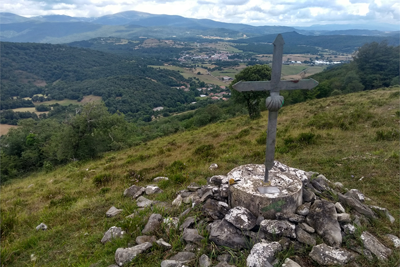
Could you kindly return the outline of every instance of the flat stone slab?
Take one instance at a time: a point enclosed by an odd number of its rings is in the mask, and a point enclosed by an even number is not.
[[[113,239],[118,237],[122,237],[125,233],[120,227],[112,226],[104,235],[102,239],[101,238],[101,243],[103,243],[103,244]]]
[[[142,253],[148,249],[152,247],[152,244],[148,242],[132,247],[126,248],[119,248],[116,250],[115,257],[115,262],[120,266],[132,260],[138,255]]]
[[[313,247],[311,252],[309,254],[310,257],[321,265],[343,265],[347,263],[353,259],[354,255],[351,253],[343,249],[336,249],[327,245],[323,243]]]
[[[225,216],[225,220],[233,224],[236,228],[245,230],[249,230],[253,228],[256,225],[257,219],[249,210],[243,207],[237,207],[231,208]]]
[[[109,217],[113,217],[119,214],[124,210],[120,209],[117,209],[117,208],[113,206],[106,212],[106,216]]]
[[[248,256],[246,261],[248,267],[271,267],[272,265],[271,263],[275,260],[275,256],[277,252],[281,251],[282,249],[281,245],[277,242],[262,242],[254,245],[250,252],[249,256]]]
[[[390,256],[392,252],[392,250],[386,247],[376,238],[373,235],[366,231],[364,231],[361,235],[361,239],[365,248],[369,250],[380,260],[387,260],[388,256]]]
[[[227,174],[228,179],[233,179],[237,182],[229,187],[231,195],[230,202],[231,207],[243,206],[252,212],[257,217],[260,215],[267,219],[275,219],[276,212],[295,213],[297,207],[303,203],[302,180],[308,179],[304,171],[292,168],[275,161],[275,165],[271,170],[269,174],[269,180],[272,186],[279,188],[281,192],[273,193],[260,193],[258,188],[266,186],[263,183],[265,171],[265,166],[261,164],[253,164],[243,165],[235,168]]]

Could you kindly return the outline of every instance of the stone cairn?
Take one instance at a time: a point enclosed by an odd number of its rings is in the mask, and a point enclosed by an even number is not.
[[[301,182],[302,201],[293,201],[294,209],[282,209],[279,201],[272,204],[256,214],[245,207],[233,204],[232,194],[235,190],[235,184],[239,181],[235,175],[238,171],[250,173],[264,166],[252,164],[237,167],[226,176],[218,175],[207,178],[207,185],[203,186],[191,185],[178,193],[171,205],[180,206],[184,203],[192,205],[179,216],[188,216],[180,226],[178,217],[164,218],[159,214],[152,214],[142,232],[143,236],[137,236],[136,241],[137,245],[126,248],[118,248],[115,254],[115,264],[109,266],[120,266],[133,260],[137,255],[144,253],[156,243],[164,250],[171,249],[171,245],[151,234],[164,225],[166,229],[175,227],[182,232],[181,237],[187,244],[183,251],[161,262],[161,267],[175,267],[192,266],[196,258],[196,251],[204,238],[195,227],[204,226],[209,233],[209,242],[235,250],[249,249],[250,253],[246,261],[248,267],[268,267],[277,263],[276,254],[291,247],[298,251],[304,251],[311,248],[307,261],[311,259],[320,266],[331,265],[341,266],[353,262],[353,266],[359,266],[353,261],[358,257],[363,256],[370,260],[375,258],[385,262],[392,253],[391,249],[385,246],[375,237],[367,231],[358,232],[361,242],[356,241],[355,235],[359,226],[378,216],[385,217],[393,223],[394,219],[385,208],[363,204],[366,197],[356,189],[346,190],[341,183],[332,184],[325,176],[314,172],[308,172],[288,167],[276,161],[272,171],[279,176],[286,175],[296,176]],[[134,185],[124,191],[124,195],[137,201],[138,207],[142,208],[157,204],[146,198],[141,194],[155,194],[162,191],[155,185],[150,185],[145,188]],[[105,234],[101,242],[110,242],[113,238],[122,237],[125,233],[121,228],[113,226]],[[234,267],[234,258],[229,254],[218,255],[218,267]],[[288,267],[306,266],[303,258],[294,255],[291,259],[287,258],[281,266]],[[198,266],[203,267],[211,266],[211,259],[203,253],[198,260]],[[400,249],[400,238],[389,234],[385,237],[393,242],[393,248]],[[203,215],[201,218],[189,216],[193,208],[199,205]],[[121,211],[113,207],[106,216],[113,216]],[[169,179],[166,177],[157,177],[154,181]],[[250,195],[244,202],[254,202]],[[350,212],[346,213],[345,206]],[[337,191],[346,192],[342,194]],[[268,218],[264,218],[265,213]]]

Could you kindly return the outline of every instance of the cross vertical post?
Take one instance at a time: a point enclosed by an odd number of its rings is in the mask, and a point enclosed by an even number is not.
[[[274,158],[276,138],[278,110],[281,108],[284,102],[284,98],[279,94],[280,90],[312,89],[318,85],[318,82],[312,79],[292,80],[281,80],[281,76],[283,52],[284,41],[282,36],[280,33],[276,38],[273,44],[274,45],[273,56],[271,79],[270,81],[240,81],[232,86],[234,89],[240,92],[259,91],[270,91],[270,95],[266,100],[266,106],[269,112],[268,117],[268,122],[266,146],[265,169],[264,183],[268,183],[269,179],[269,172],[274,165]],[[271,190],[262,190],[267,193],[277,191]]]

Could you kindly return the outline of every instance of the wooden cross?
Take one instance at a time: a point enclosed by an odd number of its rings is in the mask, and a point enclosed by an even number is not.
[[[266,106],[269,111],[266,147],[265,172],[264,182],[268,183],[268,173],[274,165],[274,158],[276,138],[278,110],[283,106],[284,98],[278,93],[283,90],[312,89],[318,85],[318,82],[312,79],[290,80],[281,80],[282,59],[284,42],[283,38],[280,33],[276,38],[273,44],[274,45],[271,80],[269,81],[240,81],[233,86],[234,89],[240,92],[257,91],[270,91],[270,95],[266,100]]]

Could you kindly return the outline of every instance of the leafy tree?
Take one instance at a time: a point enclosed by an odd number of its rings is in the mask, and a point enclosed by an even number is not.
[[[399,75],[400,53],[400,46],[395,47],[393,46],[389,46],[385,40],[380,43],[374,42],[366,44],[359,48],[354,60],[357,66],[361,82],[365,87],[368,90],[390,85],[393,78]]]
[[[245,92],[239,92],[231,86],[240,81],[263,81],[270,80],[271,76],[271,68],[267,65],[255,65],[247,67],[235,76],[235,78],[229,86],[232,93],[232,98],[235,104],[244,104],[247,108],[251,119],[256,119],[260,117],[260,100],[267,97],[268,95],[267,91]]]

